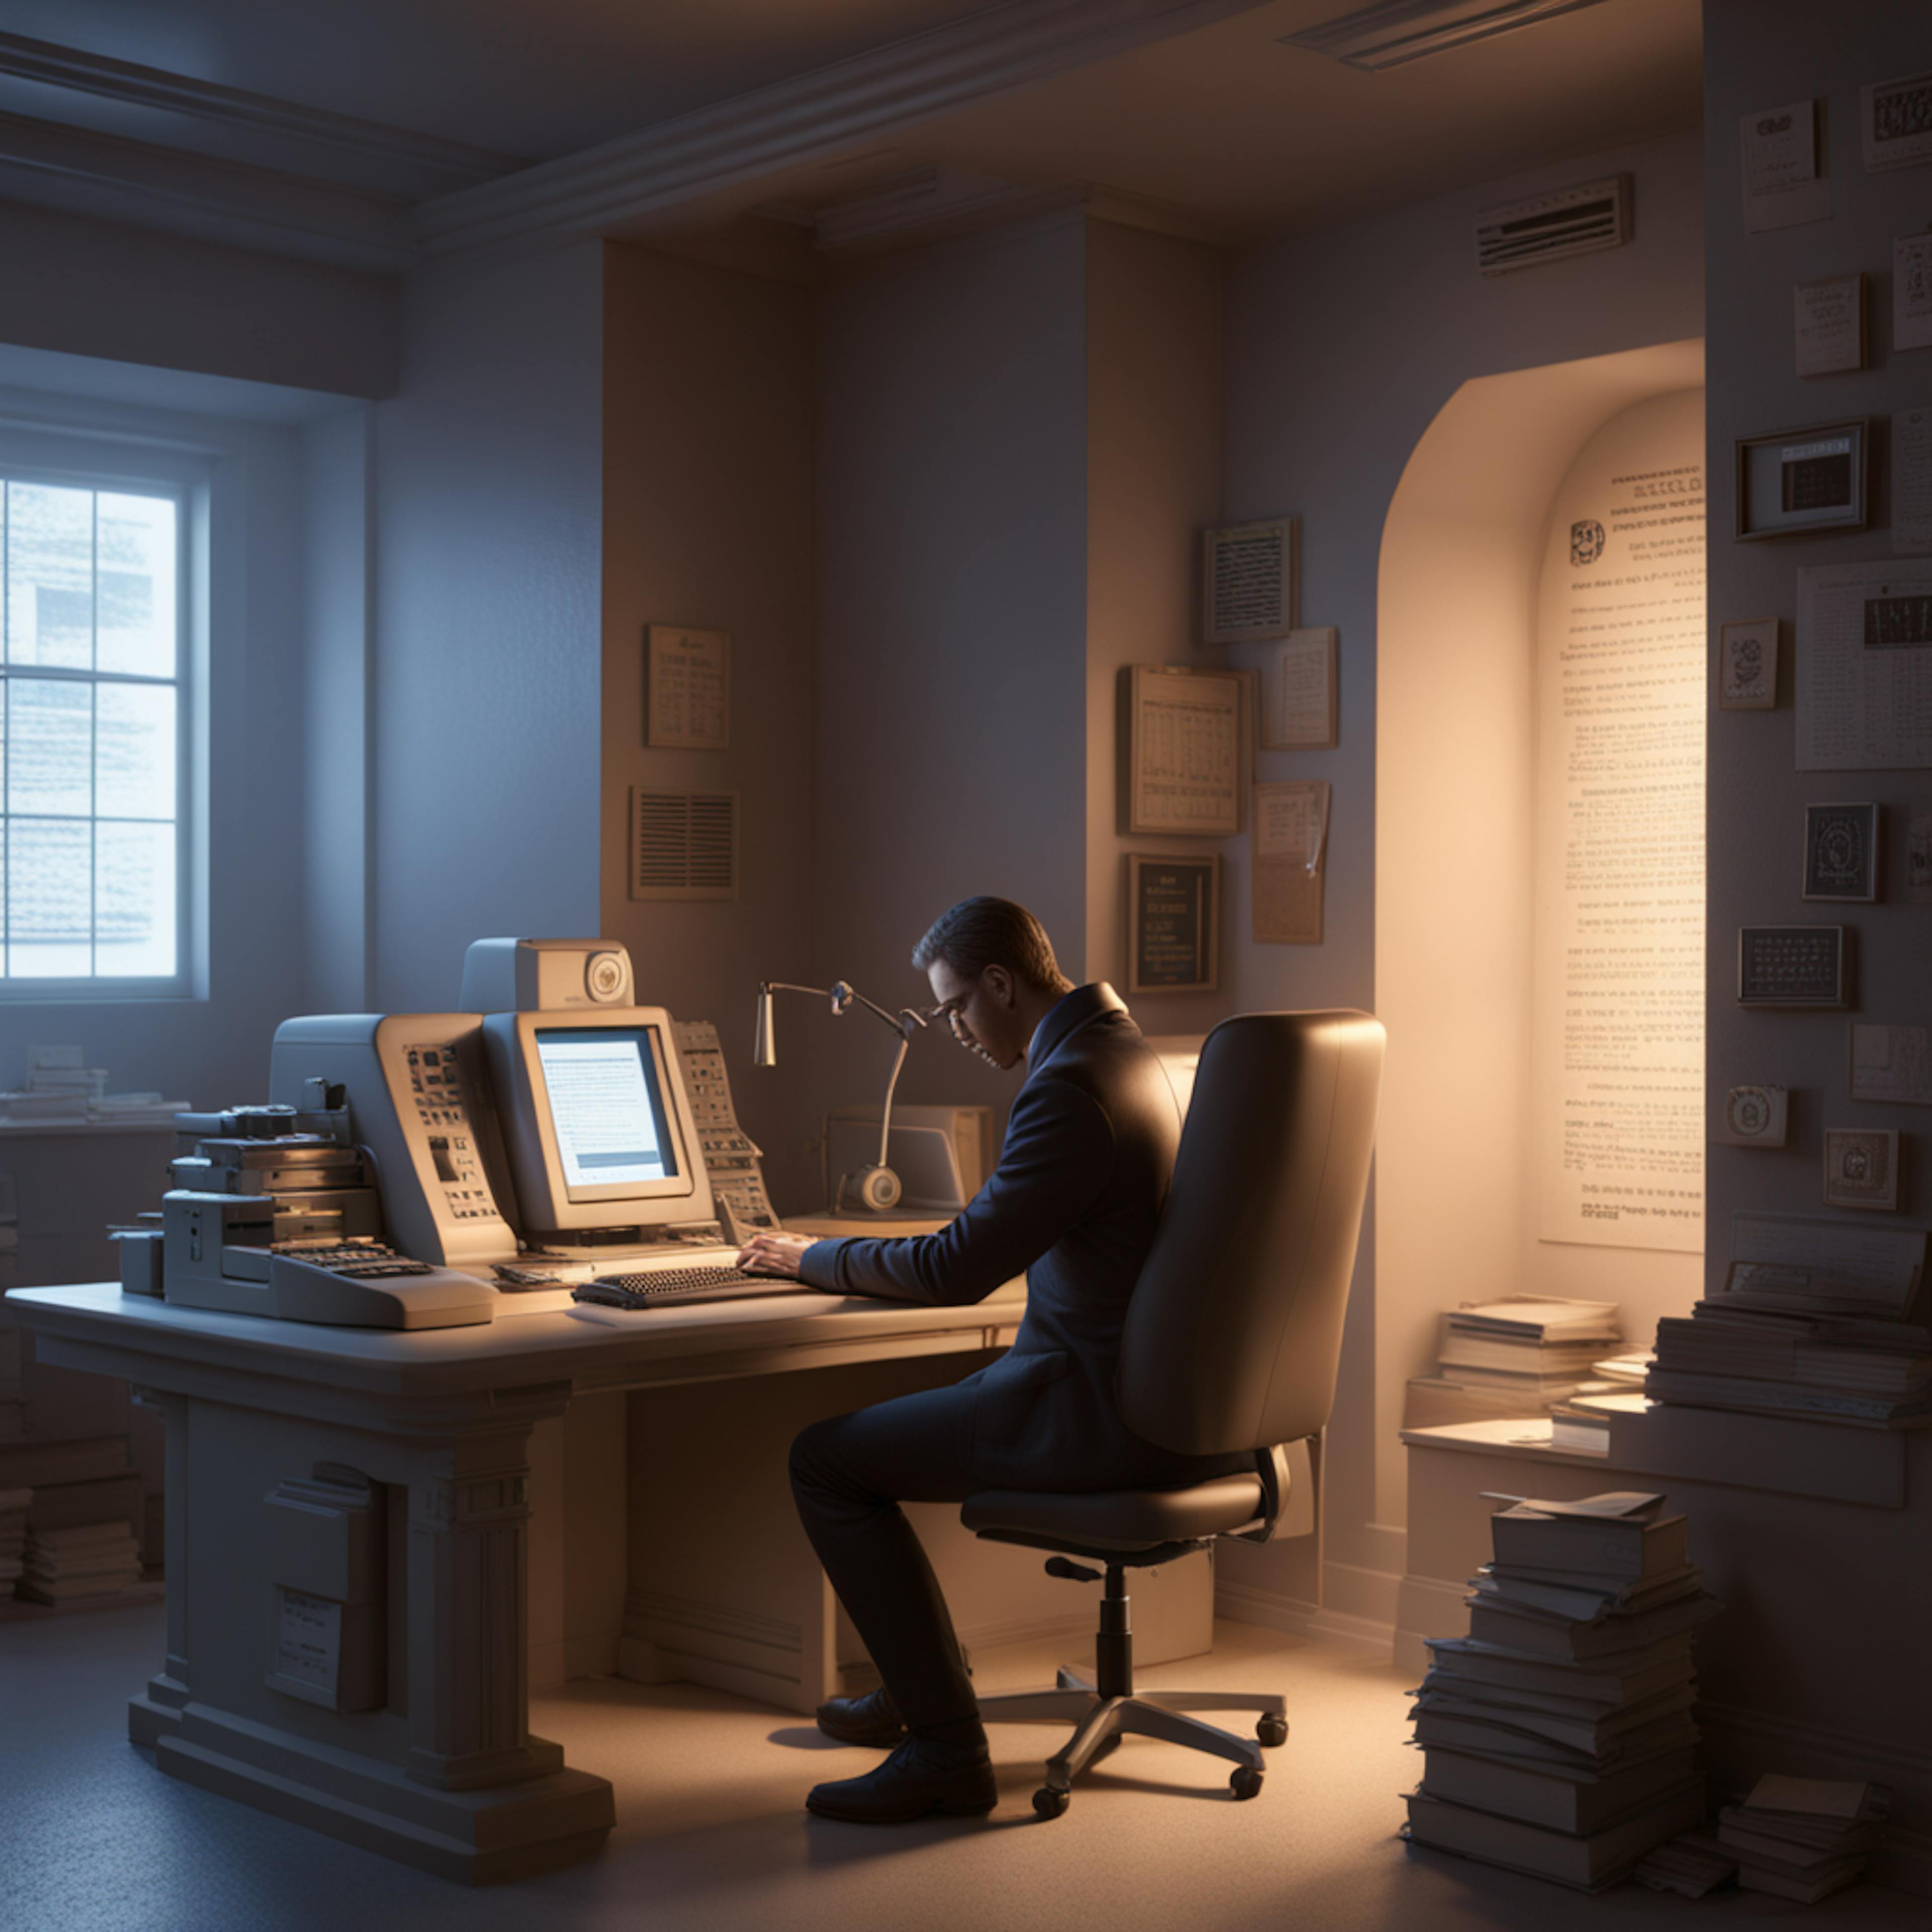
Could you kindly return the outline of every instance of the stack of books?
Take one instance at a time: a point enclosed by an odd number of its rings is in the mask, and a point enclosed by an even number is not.
[[[28,1601],[58,1605],[117,1593],[142,1580],[142,1564],[137,1540],[124,1520],[98,1525],[55,1530],[30,1529],[26,1537],[22,1574],[16,1587],[16,1594]]]
[[[1621,1340],[1616,1304],[1516,1297],[1460,1307],[1444,1315],[1437,1374],[1409,1382],[1403,1426],[1412,1428],[1489,1419],[1540,1416],[1584,1389],[1596,1387],[1594,1365]]]
[[[1740,1885],[1809,1904],[1858,1881],[1868,1855],[1878,1845],[1889,1805],[1883,1788],[1864,1784],[1766,1775],[1762,1777],[1743,1802],[1720,1812],[1718,1841],[1738,1863]]]
[[[1665,1404],[1725,1409],[1887,1429],[1932,1426],[1932,1327],[1875,1308],[1817,1306],[1822,1298],[1728,1289],[1696,1304],[1689,1318],[1665,1318],[1658,1323],[1655,1361],[1644,1384],[1648,1398]]]
[[[1690,1632],[1714,1608],[1688,1555],[1686,1519],[1661,1516],[1661,1497],[1622,1492],[1570,1502],[1520,1502],[1492,1518],[1494,1560],[1473,1580],[1468,1636],[1429,1641],[1432,1661],[1412,1714],[1426,1762],[1422,1784],[1408,1799],[1410,1840],[1593,1891],[1618,1882],[1654,1847],[1702,1823],[1704,1792],[1694,1768],[1695,1681]]]
[[[33,1492],[27,1489],[0,1490],[0,1586],[10,1586],[0,1591],[0,1594],[10,1594],[10,1587],[22,1574],[28,1512]]]

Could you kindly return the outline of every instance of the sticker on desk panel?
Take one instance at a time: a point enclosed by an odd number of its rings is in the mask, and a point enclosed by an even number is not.
[[[284,1587],[278,1589],[278,1606],[274,1675],[286,1681],[286,1687],[332,1700],[336,1690],[340,1664],[342,1606],[338,1602]]]

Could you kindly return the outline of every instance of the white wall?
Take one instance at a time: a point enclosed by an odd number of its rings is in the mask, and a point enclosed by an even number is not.
[[[929,998],[908,955],[932,918],[959,898],[983,892],[1030,905],[1076,971],[1086,952],[1086,224],[1072,214],[893,254],[839,272],[821,294],[817,493],[818,704],[813,837],[813,984],[842,976],[884,1005]],[[796,1000],[782,1021],[788,1052],[825,1052],[820,1090],[826,1101],[875,1101],[894,1051],[886,1029],[857,1018],[825,1022]],[[902,1086],[908,1099],[1004,1106],[1012,1085],[938,1036],[916,1042]]]
[[[458,998],[464,947],[478,935],[588,935],[598,922],[602,626],[602,246],[588,242],[541,255],[424,270],[408,286],[399,393],[377,407],[376,425],[376,648],[374,714],[374,1002],[376,1010],[449,1010]]]
[[[772,1071],[750,1066],[756,986],[761,979],[805,981],[812,970],[814,676],[812,588],[813,316],[811,290],[611,244],[605,265],[602,932],[628,944],[641,999],[718,1024],[741,1120],[766,1154],[766,1178],[776,1202],[800,1211],[818,1205],[818,1168],[804,1145],[823,1100],[802,1078],[805,1062],[788,1052]],[[635,902],[628,898],[628,794],[637,784],[738,794],[741,816],[740,896],[729,902]],[[731,635],[730,748],[721,752],[644,747],[644,633],[651,622],[722,628]]]
[[[1409,458],[1440,411],[1470,379],[1696,337],[1702,331],[1700,138],[1688,132],[1420,202],[1389,214],[1286,238],[1238,261],[1228,287],[1227,458],[1222,512],[1229,521],[1293,512],[1303,518],[1303,622],[1339,627],[1342,658],[1340,748],[1330,752],[1262,754],[1258,776],[1325,778],[1335,787],[1328,868],[1325,944],[1318,948],[1231,946],[1230,994],[1238,1009],[1376,1004],[1376,751],[1377,574],[1384,521]],[[1388,1468],[1398,1420],[1378,1403],[1377,1247],[1365,1238],[1351,1308],[1328,1462],[1325,1595],[1334,1613],[1388,1623],[1402,1561],[1402,1526],[1377,1470]],[[1479,277],[1473,262],[1472,218],[1484,206],[1624,170],[1635,176],[1635,238],[1627,248],[1492,280]],[[1292,1555],[1243,1550],[1224,1572],[1253,1588],[1287,1586]],[[1246,868],[1245,840],[1228,848],[1236,872]]]
[[[1886,436],[1878,434],[1874,528],[1865,533],[1737,544],[1731,473],[1735,439],[1868,412],[1879,418],[1932,400],[1932,354],[1891,348],[1892,238],[1925,229],[1932,173],[1923,167],[1868,175],[1861,165],[1858,116],[1861,85],[1924,70],[1932,53],[1926,8],[1913,0],[1866,0],[1858,7],[1821,10],[1801,0],[1706,0],[1706,13],[1709,345],[1710,622],[1776,614],[1782,621],[1780,708],[1770,712],[1710,712],[1707,1105],[1715,1123],[1730,1084],[1774,1081],[1792,1088],[1792,1132],[1784,1151],[1712,1146],[1708,1166],[1708,1280],[1722,1279],[1732,1211],[1744,1207],[1821,1214],[1822,1130],[1825,1124],[1900,1128],[1906,1135],[1904,1216],[1922,1222],[1932,1206],[1922,1110],[1849,1102],[1845,1016],[1742,1011],[1736,1004],[1736,932],[1742,923],[1844,923],[1857,929],[1858,1010],[1870,1021],[1928,1024],[1925,910],[1903,904],[1904,833],[1910,811],[1932,807],[1932,784],[1924,772],[1798,772],[1796,771],[1792,654],[1798,567],[1888,556]],[[1742,233],[1738,128],[1742,114],[1817,96],[1826,103],[1832,219],[1753,237]],[[1879,800],[1884,810],[1882,903],[1838,908],[1802,903],[1798,893],[1804,803],[1850,799]],[[1792,284],[1861,269],[1871,276],[1871,368],[1809,380],[1793,374]]]

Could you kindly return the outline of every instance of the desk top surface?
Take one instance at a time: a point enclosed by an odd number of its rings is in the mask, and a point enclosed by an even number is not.
[[[974,1330],[1008,1339],[1024,1310],[1024,1284],[1016,1280],[979,1304],[945,1308],[825,1294],[816,1291],[634,1312],[572,1301],[557,1294],[504,1297],[493,1322],[424,1331],[337,1327],[173,1306],[104,1283],[12,1290],[4,1305],[36,1334],[100,1344],[154,1363],[192,1362],[397,1395],[572,1382],[584,1386],[622,1384],[646,1364],[712,1356],[727,1363],[789,1353],[842,1352],[858,1343],[894,1353],[925,1338],[956,1348]]]

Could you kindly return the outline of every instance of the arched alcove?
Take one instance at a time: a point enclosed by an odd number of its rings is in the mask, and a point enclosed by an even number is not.
[[[1633,1339],[1664,1309],[1686,1306],[1699,1291],[1696,1256],[1538,1241],[1533,1180],[1532,1043],[1537,809],[1535,685],[1539,590],[1556,501],[1580,455],[1612,419],[1652,399],[1702,388],[1702,344],[1690,340],[1479,379],[1462,386],[1431,424],[1407,464],[1385,523],[1378,576],[1376,840],[1376,1007],[1391,1036],[1378,1136],[1376,1203],[1376,1520],[1394,1526],[1406,1520],[1406,1477],[1398,1434],[1406,1382],[1434,1361],[1441,1312],[1463,1301],[1528,1291],[1618,1300]]]

